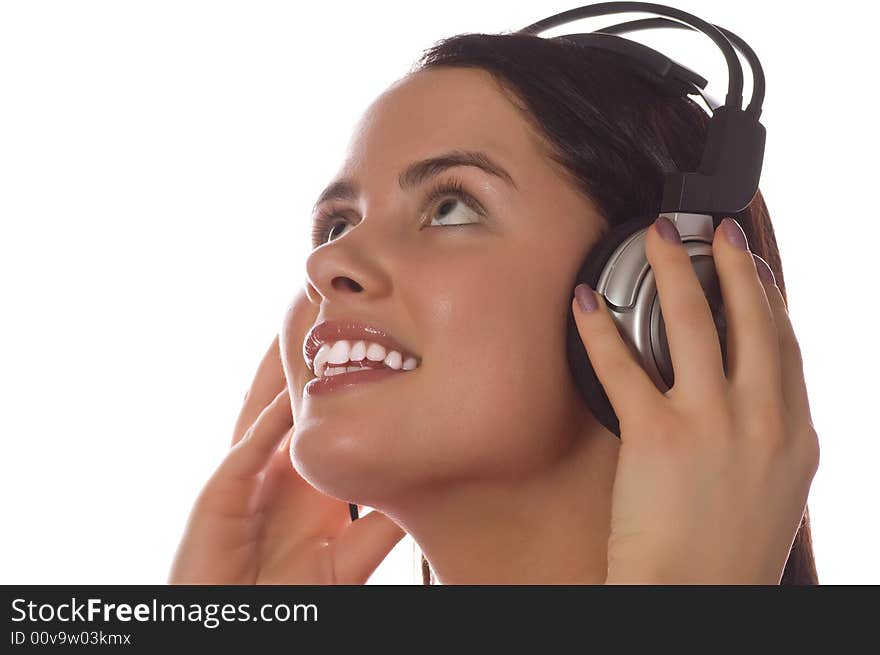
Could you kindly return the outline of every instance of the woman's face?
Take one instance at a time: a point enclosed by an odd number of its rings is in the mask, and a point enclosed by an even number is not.
[[[329,201],[316,208],[341,213],[308,258],[306,288],[290,306],[281,329],[281,353],[293,406],[295,431],[290,445],[293,465],[312,485],[330,495],[378,508],[450,485],[494,479],[509,481],[551,465],[594,423],[578,396],[566,363],[565,336],[575,273],[605,224],[591,203],[567,182],[542,150],[538,138],[488,73],[480,69],[451,68],[422,71],[397,82],[370,106],[353,135],[346,160],[335,179],[352,178],[359,189],[354,199]],[[383,329],[422,359],[419,369],[305,399],[302,388],[313,376],[303,359],[303,342],[309,329],[320,321],[353,318]],[[399,173],[414,162],[453,151],[480,151],[510,175],[512,182],[473,166],[456,166],[403,191],[399,185]],[[457,180],[485,215],[450,193],[424,204],[434,185]]]

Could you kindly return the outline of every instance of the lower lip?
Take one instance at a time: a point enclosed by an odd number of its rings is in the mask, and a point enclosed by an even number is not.
[[[405,374],[410,372],[388,368],[380,368],[339,374],[328,377],[313,378],[305,386],[303,392],[304,397],[310,397],[344,389],[357,385],[385,379],[392,376]]]

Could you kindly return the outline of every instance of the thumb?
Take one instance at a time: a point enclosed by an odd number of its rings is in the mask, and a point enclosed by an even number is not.
[[[374,509],[368,514],[351,523],[334,543],[334,558],[338,584],[365,584],[367,580],[392,549],[407,533],[386,515]]]

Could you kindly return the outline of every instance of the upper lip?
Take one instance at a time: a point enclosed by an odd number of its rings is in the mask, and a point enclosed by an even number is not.
[[[376,326],[356,319],[341,319],[319,322],[307,334],[303,344],[303,356],[309,368],[314,372],[314,359],[321,345],[344,339],[354,341],[362,340],[375,342],[385,347],[386,351],[396,350],[401,353],[404,361],[409,357],[413,357],[420,363],[420,358],[398,342],[395,338]]]

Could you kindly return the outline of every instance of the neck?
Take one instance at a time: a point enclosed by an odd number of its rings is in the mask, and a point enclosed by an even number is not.
[[[570,450],[549,466],[513,480],[483,480],[452,485],[410,499],[405,506],[382,509],[411,535],[427,559],[440,584],[604,584],[607,573],[607,542],[609,534],[611,498],[620,440],[606,431],[595,429],[576,438]]]

